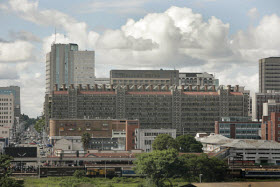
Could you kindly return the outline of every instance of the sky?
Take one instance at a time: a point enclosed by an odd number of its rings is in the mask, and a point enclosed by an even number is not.
[[[207,72],[215,74],[216,78],[220,79],[220,84],[244,86],[253,93],[258,91],[258,59],[280,55],[280,0],[274,0],[141,0],[86,0],[82,1],[68,0],[0,0],[0,86],[16,85],[21,87],[21,103],[22,113],[35,117],[40,115],[43,111],[43,106],[45,91],[45,66],[46,54],[49,50],[56,37],[56,43],[77,43],[80,50],[94,50],[96,54],[96,67],[95,72],[97,77],[109,77],[109,70],[114,69],[177,69],[183,72]]]

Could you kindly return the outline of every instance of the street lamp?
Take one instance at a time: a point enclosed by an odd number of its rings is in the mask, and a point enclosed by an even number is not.
[[[199,174],[200,183],[201,183],[201,179],[203,174]]]
[[[24,157],[26,154],[27,153],[19,154],[19,153],[17,154],[21,157]],[[21,161],[21,174],[22,172],[22,166],[23,168],[22,163],[22,158]]]

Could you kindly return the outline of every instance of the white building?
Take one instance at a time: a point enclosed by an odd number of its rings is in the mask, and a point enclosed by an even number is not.
[[[136,143],[136,149],[141,149],[145,151],[143,152],[151,152],[152,150],[152,144],[156,137],[161,134],[167,134],[174,138],[176,138],[176,129],[136,129],[135,132],[135,137],[136,135],[135,141],[136,139],[135,145]]]

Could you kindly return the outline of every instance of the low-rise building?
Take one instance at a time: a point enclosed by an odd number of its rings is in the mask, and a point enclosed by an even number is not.
[[[280,145],[278,142],[271,140],[266,140],[244,139],[231,139],[223,136],[219,134],[212,134],[207,137],[200,138],[196,139],[201,142],[203,145],[204,152],[209,153],[215,153],[213,156],[221,158],[228,158],[232,162],[237,160],[243,163],[250,163],[255,164],[253,163],[264,164],[280,164]]]
[[[261,122],[253,122],[250,117],[221,117],[221,121],[215,121],[215,132],[216,134],[220,134],[226,137],[236,139],[261,139]]]
[[[189,73],[181,72],[179,74],[179,85],[192,85],[196,86],[197,85],[202,86],[207,85],[212,86],[212,85],[216,86],[217,89],[219,85],[219,79],[215,79],[214,75],[206,72],[202,73],[193,73],[187,72]]]
[[[137,129],[135,130],[136,140],[136,149],[141,149],[145,151],[143,152],[151,152],[152,150],[152,144],[156,137],[161,134],[167,134],[174,138],[176,138],[176,129]]]
[[[104,142],[113,142],[107,140],[114,138],[119,140],[114,141],[121,144],[117,146],[113,146],[113,148],[118,149],[123,147],[122,143],[125,138],[125,144],[124,150],[131,150],[135,148],[135,129],[139,128],[139,120],[125,120],[103,119],[50,119],[50,138],[53,143],[60,137],[81,137],[86,131],[90,134],[92,138],[92,148],[100,149],[103,150],[104,146]],[[100,145],[94,142],[103,142],[103,149],[102,147],[102,143]],[[109,149],[107,145],[106,149]],[[71,140],[75,140],[74,138]]]

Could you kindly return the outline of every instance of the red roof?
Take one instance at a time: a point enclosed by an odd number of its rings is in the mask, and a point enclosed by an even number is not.
[[[243,95],[243,93],[239,92],[230,92],[231,95]]]
[[[144,92],[139,92],[135,91],[137,92],[127,92],[127,94],[136,95],[171,95],[171,92],[152,92],[154,91],[148,92],[150,91]]]
[[[58,95],[62,94],[60,95],[64,95],[68,94],[68,91],[54,91],[54,94]]]
[[[188,95],[219,95],[218,92],[183,92],[183,94]]]
[[[85,94],[94,95],[102,94],[103,95],[104,94],[108,94],[113,95],[116,93],[112,91],[80,91],[81,94]]]

